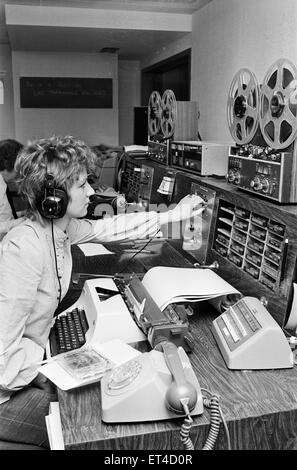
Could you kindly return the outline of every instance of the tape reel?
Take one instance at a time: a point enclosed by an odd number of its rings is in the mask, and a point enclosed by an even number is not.
[[[260,115],[259,115],[261,132],[267,144],[271,147],[277,149],[282,149],[287,147],[292,143],[296,136],[297,130],[297,70],[294,64],[288,59],[279,59],[270,67],[265,76],[261,89]]]
[[[162,134],[163,139],[167,139],[173,136],[175,128],[177,116],[177,104],[174,92],[168,89],[163,92],[162,99],[158,91],[153,91],[150,96],[148,106],[148,131],[150,136],[154,136],[158,134]]]
[[[227,113],[228,124],[231,135],[237,144],[241,145],[250,143],[259,131],[259,110],[260,102],[259,85],[253,72],[246,68],[242,68],[237,72],[232,80],[228,96]]]
[[[160,133],[161,119],[162,112],[161,105],[161,97],[158,91],[153,91],[150,96],[148,106],[148,131],[150,136],[155,136],[155,135]]]
[[[170,138],[174,133],[177,116],[177,104],[174,92],[170,89],[166,89],[163,94],[161,105],[162,109],[161,122],[161,128],[164,138]]]
[[[248,68],[242,68],[237,72],[232,80],[228,96],[227,113],[228,124],[231,135],[235,142],[239,145],[254,143],[260,145],[265,145],[277,150],[286,148],[295,140],[297,133],[297,68],[290,60],[282,58],[276,61],[268,70],[261,85],[259,85],[255,76]]]

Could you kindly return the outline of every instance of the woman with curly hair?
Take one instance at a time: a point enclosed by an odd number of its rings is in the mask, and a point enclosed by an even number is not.
[[[0,434],[0,440],[49,447],[44,417],[48,412],[49,403],[55,399],[51,385],[38,374],[38,365],[43,358],[55,311],[68,290],[72,268],[71,245],[86,242],[103,242],[154,236],[164,224],[185,219],[201,211],[202,198],[198,197],[184,197],[171,212],[144,212],[123,214],[98,220],[85,219],[90,196],[95,192],[87,182],[95,157],[90,148],[83,142],[70,136],[37,140],[24,147],[16,159],[15,168],[19,191],[27,203],[28,215],[24,222],[11,230],[3,239],[0,257]]]

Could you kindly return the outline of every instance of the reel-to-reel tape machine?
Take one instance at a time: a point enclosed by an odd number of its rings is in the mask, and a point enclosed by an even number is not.
[[[148,106],[148,158],[165,165],[169,165],[169,160],[170,142],[173,140],[197,140],[198,132],[198,103],[193,101],[177,101],[174,93],[171,89],[166,89],[161,97],[158,91],[153,91],[150,96]]]
[[[268,70],[261,85],[257,81],[256,76],[247,68],[240,69],[235,75],[231,83],[228,97],[227,112],[228,125],[232,137],[237,145],[229,148],[228,172],[227,179],[229,183],[235,185],[239,188],[281,203],[292,203],[297,202],[297,147],[296,143],[297,133],[297,68],[289,59],[279,59]]]

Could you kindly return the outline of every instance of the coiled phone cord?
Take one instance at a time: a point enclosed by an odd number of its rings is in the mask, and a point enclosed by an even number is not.
[[[221,417],[220,419],[219,399],[217,395],[213,395],[210,399],[204,397],[203,402],[206,407],[210,408],[211,412],[210,423],[210,429],[205,443],[201,450],[212,450],[216,442],[217,437],[220,429]],[[193,421],[189,413],[188,413],[181,427],[180,432],[180,437],[186,451],[187,450],[194,450],[194,446],[192,441],[189,436],[190,430],[192,426]]]
[[[210,408],[211,412],[210,417],[210,429],[206,440],[204,446],[203,444],[202,450],[212,450],[215,444],[220,430],[220,425],[222,421],[227,435],[228,447],[230,451],[230,439],[228,429],[223,415],[219,403],[219,399],[218,395],[214,394],[209,398],[203,397],[203,402],[204,406]],[[186,416],[180,430],[180,437],[186,451],[187,450],[194,450],[194,446],[192,441],[189,436],[190,430],[192,426],[193,421],[189,413],[189,410],[185,408]],[[206,389],[202,389],[208,393],[210,393]]]
[[[187,450],[194,450],[194,446],[192,441],[190,437],[189,436],[190,430],[192,426],[193,421],[190,415],[187,415],[181,427],[180,432],[180,437],[186,451]]]
[[[215,444],[219,433],[221,420],[220,413],[219,401],[219,397],[214,394],[210,399],[206,398],[203,399],[203,402],[206,407],[210,408],[210,427],[208,435],[205,443],[202,450],[212,450]]]

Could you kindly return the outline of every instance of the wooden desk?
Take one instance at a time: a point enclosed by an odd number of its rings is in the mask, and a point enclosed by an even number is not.
[[[211,332],[211,323],[216,314],[208,303],[200,303],[196,313],[191,319],[191,331],[196,341],[195,349],[189,356],[200,383],[200,386],[220,395],[220,404],[229,428],[232,449],[244,450],[249,449],[297,449],[297,376],[296,369],[260,371],[230,371],[226,366]],[[95,384],[68,392],[58,391],[65,449],[138,450],[183,450],[179,435],[182,419],[145,423],[119,424],[106,424],[101,421],[100,384]],[[135,271],[143,272],[154,265],[189,266],[189,261],[185,259],[166,242],[159,247],[160,254],[154,262],[152,254],[136,259],[128,267]],[[209,410],[205,409],[203,415],[192,418],[194,423],[190,434],[196,450],[201,449],[207,437],[210,420]],[[110,273],[118,271],[118,264],[111,265],[107,259],[114,256],[103,256],[98,259],[79,259],[79,254],[75,263],[83,267],[85,272]],[[222,424],[215,449],[227,449],[227,440]]]

